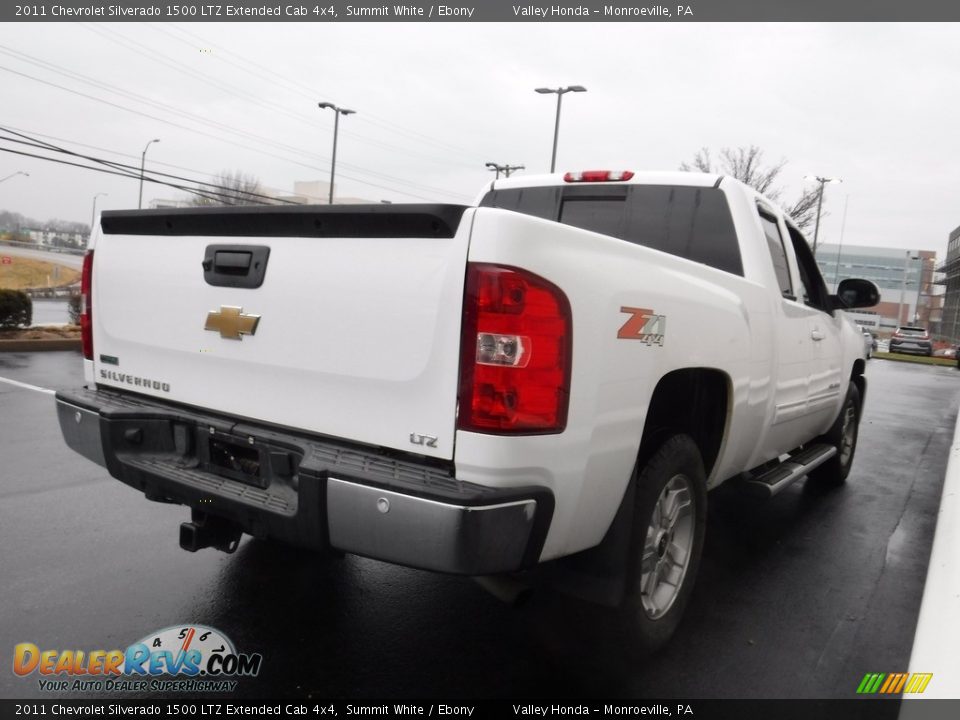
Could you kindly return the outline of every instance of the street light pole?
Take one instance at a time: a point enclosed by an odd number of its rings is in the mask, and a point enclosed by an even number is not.
[[[843,242],[847,212],[849,198],[848,194],[845,199],[844,210],[841,228],[839,246],[838,250],[834,276],[834,293],[839,285],[839,267],[842,251]]]
[[[160,139],[153,139],[147,143],[143,151],[141,161],[141,168],[139,190],[138,209],[142,208],[142,194],[144,178],[145,155],[148,149],[151,144],[160,142]]]
[[[911,251],[907,250],[905,256],[903,274],[901,287],[900,300],[898,307],[897,325],[900,326],[903,307],[905,296],[907,277],[908,266],[911,259],[918,259],[918,256],[911,256]]]
[[[562,98],[563,94],[570,92],[586,92],[586,88],[578,85],[571,85],[573,86],[562,87],[554,89],[548,88],[536,88],[535,92],[542,94],[557,94],[557,102],[553,143],[550,172],[553,173],[555,168],[558,140],[559,127]]]
[[[816,219],[813,249],[813,255],[816,257],[817,246],[822,204],[824,185],[828,183],[841,183],[843,179],[835,178],[830,178],[818,176],[805,176],[808,180],[812,179],[819,183],[819,188]]]
[[[924,267],[924,258],[921,256],[916,256],[919,261],[918,289],[917,292],[914,315],[914,325],[919,325],[919,308],[923,281]]]
[[[17,171],[1,179],[0,178],[0,183],[5,181],[18,175],[23,175],[29,177],[29,173],[22,171]]]
[[[339,107],[331,103],[325,102],[319,102],[318,107],[322,109],[332,109],[335,114],[335,121],[331,167],[329,190],[328,204],[333,205],[335,173],[336,156],[337,150],[338,126],[339,116],[344,115],[355,114],[356,111]]]
[[[98,197],[103,196],[107,196],[109,193],[102,192],[100,193],[96,193],[93,198],[92,209],[91,221],[90,226],[90,239],[92,239],[94,229],[94,225],[96,214],[96,209],[97,201]]]

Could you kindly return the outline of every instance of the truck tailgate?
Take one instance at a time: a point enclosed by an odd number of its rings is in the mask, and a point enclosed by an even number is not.
[[[364,443],[449,459],[453,457],[463,290],[472,211],[449,205],[232,208],[104,213],[93,264],[94,377],[97,383],[227,414]]]

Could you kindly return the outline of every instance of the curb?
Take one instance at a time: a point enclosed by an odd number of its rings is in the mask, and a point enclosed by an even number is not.
[[[0,353],[5,352],[26,352],[49,351],[80,351],[82,346],[80,339],[26,339],[24,340],[0,340]]]
[[[960,554],[960,417],[958,417],[945,475],[935,532],[909,666],[911,672],[932,672],[935,679],[921,697],[925,700],[933,698],[957,698],[960,691],[960,681],[957,648],[960,643],[960,623],[956,620],[960,612],[960,574],[957,569],[957,559]],[[923,713],[911,703],[904,703],[901,707],[900,719],[917,717]],[[904,699],[917,699],[905,694]]]

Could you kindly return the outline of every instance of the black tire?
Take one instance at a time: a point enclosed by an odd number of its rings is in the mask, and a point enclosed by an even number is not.
[[[627,591],[619,612],[620,632],[631,654],[644,657],[663,646],[671,637],[679,624],[693,588],[703,547],[706,524],[706,481],[702,459],[697,446],[688,435],[675,435],[664,442],[641,469],[636,470],[634,480],[636,484],[633,531],[626,573]],[[683,544],[688,547],[685,565],[680,570],[677,551]],[[677,511],[672,524],[663,512],[666,507]],[[646,547],[649,562],[653,560],[655,566],[644,571],[644,551]],[[670,573],[679,583],[667,583]],[[677,503],[687,501],[686,511]]]
[[[827,433],[819,438],[815,442],[829,444],[838,449],[836,454],[809,474],[809,480],[824,486],[838,486],[844,483],[851,469],[856,449],[861,411],[861,402],[859,390],[855,383],[851,381],[842,407],[833,425]]]

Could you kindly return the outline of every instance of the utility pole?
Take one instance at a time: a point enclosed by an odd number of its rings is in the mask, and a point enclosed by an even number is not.
[[[843,179],[835,178],[830,178],[818,176],[806,176],[805,179],[810,180],[814,180],[819,183],[819,188],[816,220],[813,246],[812,251],[815,258],[816,256],[820,221],[823,195],[825,184],[841,183]]]
[[[489,170],[497,172],[495,179],[499,179],[501,171],[508,179],[513,171],[526,169],[524,165],[498,165],[497,163],[487,162],[485,165]]]

